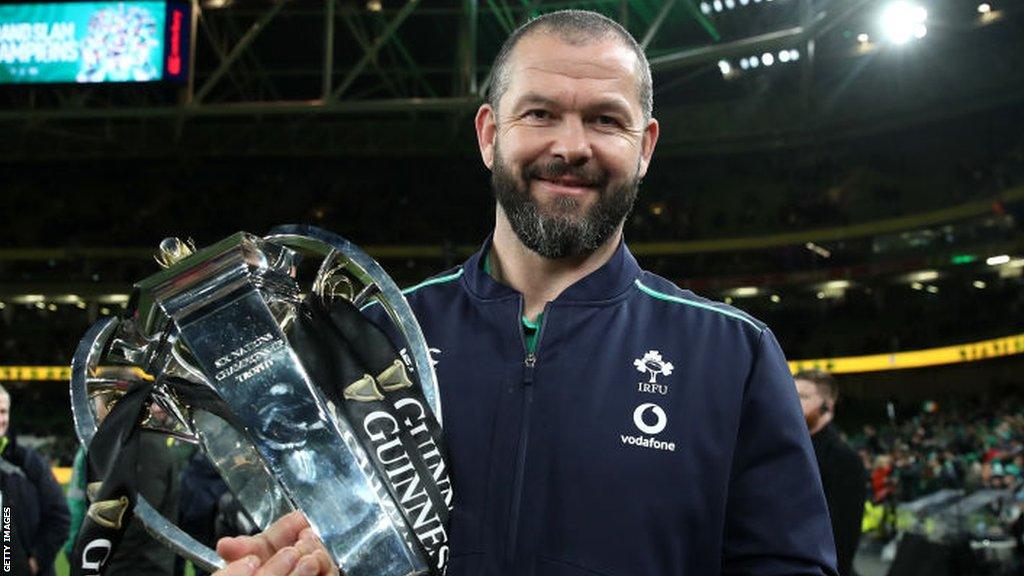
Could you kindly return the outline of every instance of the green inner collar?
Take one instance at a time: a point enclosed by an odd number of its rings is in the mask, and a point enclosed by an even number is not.
[[[535,321],[531,321],[527,316],[523,315],[521,319],[526,346],[529,353],[532,354],[536,352],[537,339],[540,326],[543,321],[543,311],[537,317]],[[483,263],[483,268],[484,272],[493,278],[490,254],[489,252],[484,256]]]

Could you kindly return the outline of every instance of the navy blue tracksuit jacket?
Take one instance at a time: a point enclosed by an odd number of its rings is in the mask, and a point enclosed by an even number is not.
[[[722,574],[779,575],[834,574],[835,555],[828,515],[813,454],[792,379],[777,341],[764,324],[733,308],[703,299],[641,269],[623,243],[608,263],[569,288],[546,307],[534,354],[527,353],[522,330],[522,295],[488,276],[481,264],[490,242],[460,267],[405,291],[435,359],[455,494],[448,576],[702,576]]]

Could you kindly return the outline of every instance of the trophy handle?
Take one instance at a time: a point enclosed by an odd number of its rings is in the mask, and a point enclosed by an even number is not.
[[[265,239],[275,243],[312,252],[323,256],[324,260],[314,285],[323,284],[323,276],[329,272],[339,257],[346,259],[346,269],[354,274],[365,286],[354,299],[353,304],[361,308],[370,298],[375,298],[386,311],[405,339],[423,394],[439,425],[443,426],[441,400],[435,372],[429,356],[427,344],[410,306],[399,288],[379,264],[364,251],[344,238],[326,230],[307,225],[283,225],[272,228]]]
[[[89,382],[95,379],[90,376],[96,369],[101,356],[118,325],[117,318],[108,318],[94,324],[80,341],[72,360],[70,386],[72,410],[76,433],[83,447],[87,449],[98,427],[97,419],[89,392]],[[157,511],[142,495],[138,495],[134,515],[153,537],[204,570],[212,572],[224,567],[226,563],[211,549],[199,542],[176,526]]]
[[[71,405],[76,434],[80,442],[84,447],[88,446],[97,429],[98,425],[88,390],[89,373],[97,366],[98,360],[111,336],[117,328],[118,322],[117,318],[107,318],[92,325],[78,344],[72,360],[70,386]]]
[[[139,495],[134,512],[135,516],[155,539],[190,561],[199,568],[211,573],[226,566],[225,561],[218,556],[215,551],[202,544],[176,526],[151,506],[143,496]]]

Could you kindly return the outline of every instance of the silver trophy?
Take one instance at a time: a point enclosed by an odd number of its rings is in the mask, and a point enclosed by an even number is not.
[[[80,342],[72,363],[71,398],[77,435],[87,449],[104,411],[137,382],[152,384],[151,398],[170,418],[171,425],[144,420],[138,423],[198,444],[221,474],[233,493],[261,530],[291,510],[300,509],[346,576],[403,576],[439,572],[439,564],[423,547],[424,530],[412,525],[372,461],[373,451],[359,442],[356,426],[313,381],[286,333],[302,298],[343,298],[356,307],[381,305],[404,346],[402,355],[438,425],[441,421],[440,397],[424,337],[402,293],[380,266],[359,248],[337,235],[307,226],[283,226],[263,238],[240,232],[199,252],[176,239],[163,242],[158,260],[166,269],[136,284],[129,316],[105,319],[92,327]],[[159,540],[199,566],[212,571],[225,565],[217,555],[164,518],[141,495],[135,505],[134,516]],[[302,289],[295,278],[300,264],[313,276],[309,289]],[[443,525],[432,531],[433,538],[443,538]]]

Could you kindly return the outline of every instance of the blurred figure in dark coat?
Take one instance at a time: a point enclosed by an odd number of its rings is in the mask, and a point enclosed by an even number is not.
[[[838,569],[840,576],[854,575],[853,561],[859,542],[866,491],[866,472],[860,457],[841,437],[839,431],[832,421],[838,396],[838,387],[830,374],[820,370],[805,370],[795,375],[794,379],[818,464],[831,521],[837,551]]]

